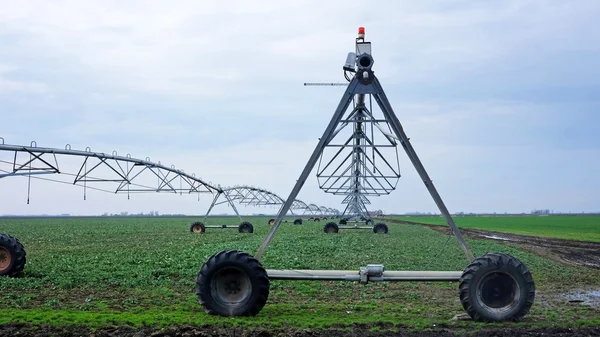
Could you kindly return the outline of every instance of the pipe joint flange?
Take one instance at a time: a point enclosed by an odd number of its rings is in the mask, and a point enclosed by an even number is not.
[[[382,281],[383,279],[383,273],[385,269],[386,268],[382,265],[376,265],[370,264],[365,267],[361,267],[359,272],[360,278],[360,283],[363,284],[367,284],[369,280],[374,281]]]

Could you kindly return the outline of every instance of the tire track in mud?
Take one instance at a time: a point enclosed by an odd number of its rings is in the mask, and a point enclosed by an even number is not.
[[[541,237],[537,236],[523,235],[477,229],[465,228],[460,228],[460,232],[465,236],[472,239],[481,239],[499,241],[515,244],[527,251],[560,262],[572,265],[583,266],[600,269],[600,242],[595,242]],[[431,229],[446,235],[451,235],[450,229],[446,226],[440,225],[434,225],[410,221],[391,219],[385,219],[386,222],[424,226]]]

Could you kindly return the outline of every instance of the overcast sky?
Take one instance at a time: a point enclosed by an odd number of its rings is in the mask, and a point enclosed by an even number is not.
[[[357,28],[365,25],[367,39],[373,43],[374,68],[394,109],[450,211],[499,212],[528,212],[539,207],[562,211],[600,211],[600,139],[600,57],[600,2],[594,1],[300,1],[0,1],[0,136],[9,144],[28,144],[34,139],[39,146],[63,148],[68,142],[75,149],[126,154],[172,165],[222,185],[247,184],[268,188],[286,198],[339,102],[344,88],[304,87],[303,82],[340,82],[346,54],[353,50]],[[79,187],[32,181],[30,202],[27,206],[27,179],[10,177],[0,180],[0,214],[148,212],[199,214],[206,210],[211,196],[136,195],[127,201],[126,196],[90,191],[86,202]],[[437,211],[434,204],[404,153],[400,155],[402,178],[392,195],[372,199],[371,208],[388,212]],[[298,198],[338,209],[342,198],[319,191],[314,171]],[[0,160],[10,160],[12,154],[0,152]],[[78,170],[64,164],[62,170]],[[225,205],[215,211],[228,212]]]

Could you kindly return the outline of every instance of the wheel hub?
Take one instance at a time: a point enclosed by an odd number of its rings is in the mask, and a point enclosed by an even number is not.
[[[229,282],[225,285],[225,287],[226,291],[230,294],[236,294],[241,291],[241,288],[239,283],[237,280],[233,280]]]
[[[10,251],[6,248],[4,247],[0,247],[0,271],[2,271],[6,269],[10,266],[12,260]]]
[[[237,267],[227,267],[219,271],[212,281],[211,290],[213,294],[213,298],[222,305],[227,306],[236,306],[247,301],[250,297],[252,292],[250,279],[246,273]]]
[[[480,281],[478,289],[480,301],[482,304],[496,311],[506,311],[513,307],[518,301],[520,297],[519,286],[515,279],[512,276],[505,273],[498,272],[494,272],[487,275]]]

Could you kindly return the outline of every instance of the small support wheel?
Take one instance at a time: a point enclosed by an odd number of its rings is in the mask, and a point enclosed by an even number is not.
[[[5,276],[14,277],[21,273],[24,268],[26,261],[26,253],[24,248],[17,238],[11,236],[6,234],[0,234],[0,276]]]
[[[324,228],[324,232],[327,233],[337,233],[339,232],[339,228],[337,224],[333,222],[328,222],[330,223],[325,224]]]
[[[339,222],[340,223],[338,224],[345,225],[347,224],[347,220],[344,218],[340,220]]]
[[[238,227],[239,234],[240,233],[253,233],[253,226],[250,222],[244,221]]]
[[[205,229],[205,225],[201,222],[195,222],[190,225],[190,232],[201,233],[205,233],[206,227]]]
[[[368,226],[370,226],[374,225],[374,221],[370,219],[369,219],[365,221],[365,224]]]
[[[273,225],[274,224],[276,219],[270,219],[268,222],[269,225]]]
[[[256,316],[265,305],[269,295],[270,282],[266,271],[259,261],[249,254],[238,250],[220,252],[211,256],[202,266],[196,280],[196,292],[199,302],[209,314],[224,316]]]
[[[295,219],[293,223],[294,224],[299,225],[297,224],[301,224],[303,223],[302,219],[298,218],[299,219]]]
[[[314,219],[315,222],[320,222],[320,218],[316,217]]]
[[[373,232],[377,234],[387,234],[388,232],[388,226],[384,223],[377,223],[373,228]]]
[[[465,269],[460,279],[460,299],[463,307],[469,315],[476,321],[490,322],[511,321],[519,321],[528,313],[534,302],[535,294],[535,284],[530,272],[524,264],[513,256],[501,253],[490,253],[476,259]]]

